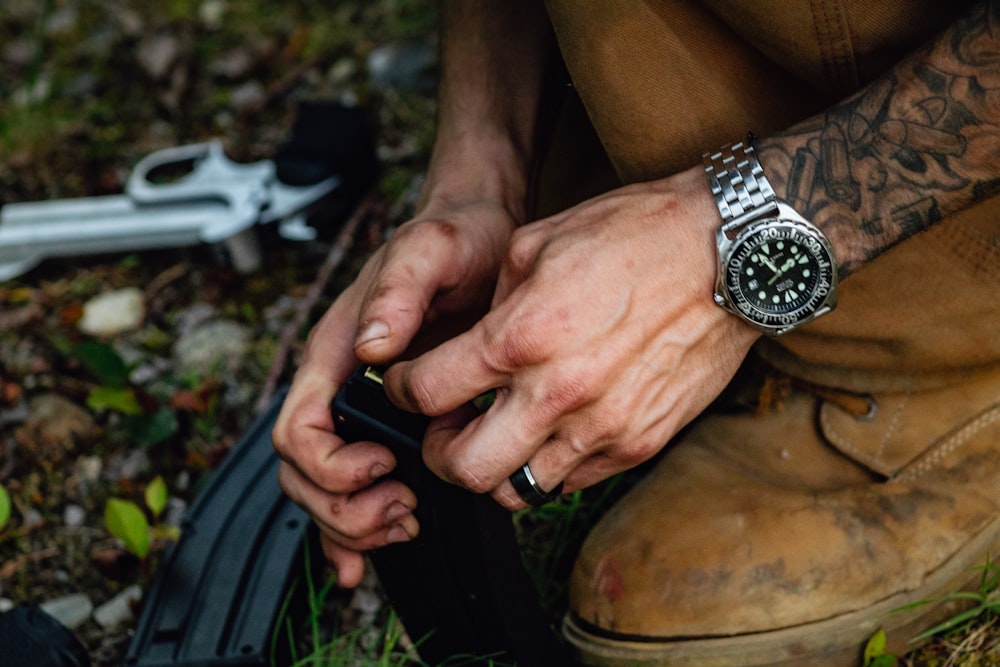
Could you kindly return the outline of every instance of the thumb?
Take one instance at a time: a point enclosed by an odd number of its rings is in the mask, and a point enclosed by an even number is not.
[[[382,264],[369,286],[359,312],[358,330],[354,343],[354,352],[358,359],[368,363],[385,363],[401,355],[407,348],[425,321],[435,295],[452,287],[454,280],[450,249],[442,244],[410,244],[402,251],[394,251],[387,246]]]

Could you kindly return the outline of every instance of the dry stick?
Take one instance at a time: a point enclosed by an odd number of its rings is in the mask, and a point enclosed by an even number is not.
[[[276,353],[255,408],[255,413],[259,414],[265,410],[271,402],[285,368],[285,363],[295,342],[311,311],[323,293],[333,273],[343,261],[352,244],[355,233],[362,220],[366,219],[377,208],[371,198],[366,198],[356,208],[350,217],[345,223],[330,249],[314,280],[310,285],[305,296],[298,303],[293,317],[283,328]]]

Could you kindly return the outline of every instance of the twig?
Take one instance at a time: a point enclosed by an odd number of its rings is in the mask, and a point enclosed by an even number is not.
[[[0,568],[0,580],[6,580],[11,578],[19,571],[29,564],[36,564],[48,559],[58,556],[60,552],[56,547],[48,547],[43,549],[29,553],[20,555],[4,563]]]
[[[310,285],[305,295],[298,303],[292,319],[285,325],[279,338],[278,347],[262,390],[255,407],[255,413],[260,414],[270,404],[285,369],[285,365],[291,350],[299,334],[316,303],[322,295],[332,275],[343,261],[353,242],[355,233],[361,222],[370,216],[377,208],[372,198],[366,198],[360,203],[341,229],[330,249],[314,280]]]

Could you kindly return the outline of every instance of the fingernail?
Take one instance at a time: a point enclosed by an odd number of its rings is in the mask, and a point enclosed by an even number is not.
[[[401,526],[397,525],[389,529],[387,533],[387,541],[390,543],[396,543],[408,541],[411,539],[405,530]]]
[[[405,516],[411,512],[411,510],[399,501],[396,501],[391,504],[386,512],[386,523],[392,523]]]
[[[379,320],[373,320],[366,325],[359,333],[356,338],[355,346],[360,346],[372,341],[387,337],[389,333],[389,328],[387,324]]]

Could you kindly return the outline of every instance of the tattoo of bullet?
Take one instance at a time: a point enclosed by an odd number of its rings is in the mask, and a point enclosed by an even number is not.
[[[806,148],[799,148],[796,153],[790,171],[787,189],[786,198],[791,206],[798,211],[807,211],[815,181],[818,162],[815,156]]]
[[[855,210],[860,203],[860,192],[858,184],[853,180],[850,167],[847,141],[839,125],[831,122],[826,126],[821,135],[822,172],[826,192],[834,200],[848,205]]]

